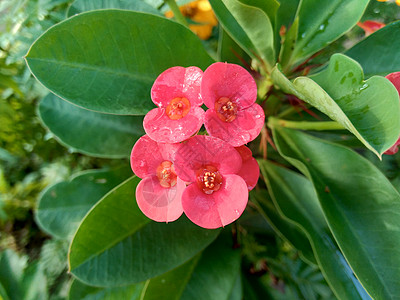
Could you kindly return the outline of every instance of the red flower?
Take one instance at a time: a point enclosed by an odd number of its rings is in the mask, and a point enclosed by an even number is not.
[[[177,177],[173,161],[173,156],[176,150],[177,145],[157,143],[146,135],[140,138],[133,147],[131,154],[131,166],[134,173],[139,177],[143,179],[138,185],[136,191],[136,199],[139,207],[144,214],[151,219],[160,222],[170,222],[179,218],[183,211],[181,201],[182,193],[186,186],[184,182]]]
[[[397,90],[400,97],[400,72],[393,72],[395,73],[388,74],[386,77],[395,87]],[[399,138],[391,148],[384,152],[384,154],[391,155],[393,155],[397,153],[398,151],[398,147],[400,144],[400,136]]]
[[[385,25],[385,24],[380,22],[369,20],[368,20],[364,22],[358,22],[357,25],[365,31],[365,35],[368,36],[378,30],[384,27]]]
[[[241,156],[242,160],[242,166],[238,173],[238,175],[242,177],[245,181],[247,185],[249,191],[253,189],[256,185],[257,184],[260,172],[259,166],[257,161],[253,156],[252,158],[252,153],[250,149],[248,147],[244,146],[240,146],[240,147],[235,148]]]
[[[202,227],[212,229],[224,226],[238,219],[246,207],[248,200],[248,191],[246,183],[240,176],[236,175],[239,171],[242,164],[242,160],[238,152],[231,146],[225,142],[217,138],[208,136],[195,136],[180,146],[176,152],[175,163],[176,172],[181,179],[188,182],[192,182],[184,191],[182,197],[182,202],[183,210],[189,219],[196,224]]]
[[[186,68],[180,67],[172,67],[160,74],[154,83],[151,92],[152,101],[159,107],[148,112],[144,119],[143,124],[145,131],[150,138],[158,142],[167,143],[177,143],[187,139],[198,131],[203,124],[204,112],[200,107],[203,103],[200,94],[200,86],[203,73],[198,67],[190,67]]]
[[[255,139],[259,134],[264,123],[265,116],[262,107],[255,103],[257,96],[257,87],[253,78],[245,69],[238,65],[218,62],[210,65],[204,73],[201,85],[201,94],[205,105],[209,108],[205,115],[205,126],[209,134],[224,140],[235,147],[243,145]]]

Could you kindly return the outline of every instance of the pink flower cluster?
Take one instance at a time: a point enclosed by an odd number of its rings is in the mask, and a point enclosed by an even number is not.
[[[131,166],[134,173],[143,180],[138,184],[136,191],[136,199],[139,207],[146,216],[158,222],[170,222],[179,218],[184,212],[191,221],[202,227],[212,229],[227,225],[239,218],[248,203],[248,191],[255,187],[259,176],[258,162],[253,158],[251,150],[244,145],[258,136],[264,123],[265,116],[262,108],[255,103],[257,96],[257,86],[251,75],[243,68],[237,65],[225,63],[213,63],[204,73],[198,67],[175,67],[165,70],[155,81],[151,91],[152,101],[158,106],[146,115],[143,122],[146,134],[137,141],[132,150],[131,157]],[[197,135],[203,123],[209,135]],[[206,112],[200,107],[204,104],[209,108]]]

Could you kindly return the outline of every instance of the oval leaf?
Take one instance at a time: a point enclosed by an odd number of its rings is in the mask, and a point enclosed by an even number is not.
[[[70,246],[69,257],[69,264],[71,273],[84,282],[98,286],[112,286],[129,284],[146,280],[166,272],[182,264],[202,250],[215,239],[220,230],[208,230],[198,227],[182,216],[178,221],[166,224],[153,222],[143,215],[136,203],[134,195],[136,187],[141,179],[132,177],[108,193],[87,215],[79,227]]]
[[[275,127],[274,133],[276,145],[283,156],[312,180],[325,216],[331,230],[342,252],[358,279],[373,299],[393,299],[400,294],[400,287],[398,283],[400,266],[400,256],[396,253],[400,247],[400,226],[399,222],[400,208],[400,196],[384,175],[371,163],[353,151],[343,146],[332,144],[297,131],[279,127]]]
[[[69,299],[104,300],[118,300],[122,299],[143,300],[156,300],[161,299],[165,300],[218,299],[227,299],[234,288],[240,269],[240,251],[232,249],[229,242],[224,238],[219,238],[200,254],[184,264],[170,271],[159,276],[140,283],[124,287],[104,288],[90,287],[78,281],[74,281],[70,289],[69,295]]]
[[[398,36],[400,29],[400,20],[387,25],[381,29],[375,32],[345,52],[345,54],[359,62],[363,68],[367,78],[373,75],[380,75],[385,76],[390,73],[400,71],[400,56],[398,52],[400,48],[400,40]]]
[[[296,16],[299,20],[297,39],[293,52],[292,64],[302,59],[311,55],[337,39],[354,26],[358,22],[370,0],[333,0],[329,1],[311,0],[302,0],[300,2]]]
[[[91,170],[82,172],[75,175],[70,181],[60,182],[46,189],[39,199],[36,215],[36,221],[43,230],[60,239],[68,239],[72,237],[79,225],[79,224],[91,207],[98,201],[108,192],[127,178],[132,175],[132,171],[128,168],[121,168],[119,169],[110,171],[98,170]]]
[[[328,68],[317,74],[310,77],[298,77],[292,83],[275,67],[272,73],[272,80],[286,92],[294,95],[315,107],[342,125],[355,135],[364,145],[379,157],[396,142],[400,134],[400,105],[398,93],[394,86],[386,78],[375,76],[365,81],[361,67],[355,61],[341,54],[334,54],[331,59]]]
[[[75,151],[89,155],[98,157],[117,158],[129,157],[133,145],[138,138],[145,134],[143,127],[143,117],[139,116],[129,116],[105,114],[87,110],[67,102],[52,94],[50,94],[41,100],[39,107],[39,115],[43,123],[59,140],[63,144],[74,149]]]
[[[281,238],[285,240],[295,248],[299,251],[301,258],[306,262],[311,265],[316,265],[318,264],[316,260],[310,243],[307,236],[304,233],[297,225],[283,217],[282,213],[278,212],[277,208],[270,198],[267,191],[263,190],[265,191],[253,192],[250,194],[253,195],[252,200],[256,205],[261,215],[270,223],[273,228]]]
[[[337,246],[328,226],[326,222],[316,194],[311,182],[299,174],[268,162],[259,160],[260,168],[264,177],[269,190],[273,198],[274,202],[281,214],[300,227],[306,234],[312,244],[315,256],[323,273],[325,278],[334,292],[338,299],[371,299],[365,291],[354,275]]]
[[[272,24],[266,13],[261,9],[257,7],[244,4],[236,0],[211,0],[210,2],[217,17],[224,28],[230,35],[248,54],[248,55],[265,63],[266,67],[270,70],[275,63],[275,55]]]
[[[93,10],[102,9],[113,9],[111,8],[130,10],[150,13],[158,15],[163,15],[159,11],[150,5],[145,2],[141,0],[137,1],[125,0],[75,0],[69,8],[67,13],[68,17],[84,12]]]
[[[233,63],[237,64],[242,65],[246,62],[250,62],[251,58],[247,54],[229,35],[222,27],[220,27],[218,45],[218,57],[219,61]]]
[[[141,115],[145,114],[155,106],[150,99],[150,89],[157,76],[167,68],[180,65],[186,67],[194,65],[204,69],[213,62],[202,46],[198,38],[187,28],[175,22],[150,14],[120,10],[98,10],[77,15],[62,22],[52,27],[41,36],[31,47],[26,57],[27,64],[34,75],[42,84],[59,96],[77,105],[93,110],[107,113]]]

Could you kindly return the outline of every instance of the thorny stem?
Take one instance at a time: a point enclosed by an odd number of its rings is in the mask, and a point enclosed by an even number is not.
[[[188,27],[188,24],[185,18],[181,12],[175,0],[164,0],[165,2],[170,8],[174,15],[174,17],[176,20],[176,21],[185,26]]]
[[[334,121],[313,122],[303,121],[292,121],[279,119],[271,117],[270,116],[268,123],[269,127],[273,127],[276,125],[283,127],[304,130],[314,130],[318,131],[331,130],[341,130],[345,129],[342,125]]]

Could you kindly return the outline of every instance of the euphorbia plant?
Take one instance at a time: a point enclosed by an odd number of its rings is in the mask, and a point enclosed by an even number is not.
[[[396,75],[400,68],[398,58],[400,22],[389,23],[343,52],[331,55],[337,40],[361,22],[369,0],[332,1],[209,0],[219,22],[218,49],[212,48],[213,43],[201,42],[187,27],[187,23],[174,0],[166,0],[177,21],[166,19],[161,11],[170,10],[151,1],[103,3],[99,1],[77,0],[71,6],[69,18],[46,31],[32,46],[25,59],[35,77],[52,92],[39,105],[39,114],[44,124],[65,144],[85,154],[119,160],[120,169],[85,172],[64,183],[49,188],[42,196],[36,217],[42,228],[59,238],[70,239],[69,268],[75,279],[69,296],[77,299],[89,295],[140,295],[141,299],[154,298],[221,299],[275,296],[271,285],[301,298],[390,299],[400,296],[400,259],[397,253],[400,243],[400,196],[385,174],[370,162],[372,154],[385,162],[400,133],[400,105]],[[286,246],[273,245],[277,249],[289,249],[301,257],[300,263],[310,273],[321,272],[327,284],[325,291],[315,286],[305,288],[284,271],[284,261],[265,250],[270,227],[259,226],[260,216],[266,219]],[[126,159],[130,154],[133,177]]]

